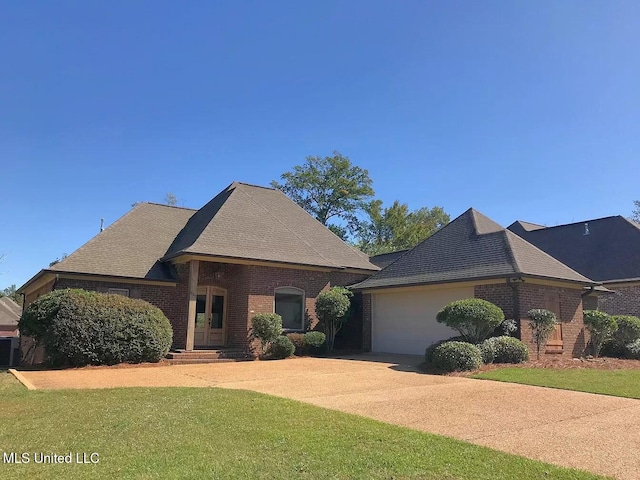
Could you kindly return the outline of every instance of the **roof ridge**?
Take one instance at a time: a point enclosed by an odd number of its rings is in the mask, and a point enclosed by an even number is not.
[[[261,188],[263,189],[276,191],[278,189],[271,187],[267,187],[260,185],[253,184],[245,182],[238,181],[234,181],[228,188],[235,187],[233,186],[240,185],[247,186],[257,188]]]
[[[515,248],[511,241],[511,235],[510,237],[509,232],[519,238],[521,238],[506,229],[503,229],[502,233],[507,244],[509,252],[509,254],[513,261],[513,267],[516,273],[522,273],[522,269],[519,264],[518,260],[515,254]]]
[[[164,207],[171,208],[186,210],[196,211],[199,209],[195,209],[190,207],[185,207],[174,205],[163,204],[155,202],[143,201],[145,202],[139,202],[136,206],[143,204],[147,204],[156,206],[160,206]]]
[[[338,267],[344,267],[341,265],[339,265],[327,258],[321,253],[311,246],[307,241],[286,225],[277,217],[271,213],[271,211],[266,208],[258,202],[247,192],[243,189],[237,189],[246,195],[250,200],[260,208],[265,211],[268,215],[276,220],[284,228],[305,244],[305,245],[331,265]],[[285,195],[286,198],[297,206],[299,206]],[[276,189],[269,189],[275,191],[279,191]],[[304,212],[309,215],[307,211]],[[317,221],[316,219],[313,220]]]
[[[533,230],[532,231],[546,230],[555,228],[571,226],[572,225],[577,225],[599,221],[617,218],[626,218],[621,215],[610,215],[612,216],[601,217],[599,218],[587,219],[579,221],[556,225],[550,226],[544,226],[543,229]],[[531,223],[530,221],[526,223]]]

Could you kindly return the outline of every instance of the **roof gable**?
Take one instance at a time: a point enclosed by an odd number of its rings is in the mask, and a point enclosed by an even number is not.
[[[433,283],[443,283],[478,279],[525,275],[589,284],[594,283],[491,220],[474,209],[469,209],[440,230],[403,255],[370,278],[353,287],[358,288],[371,288]]]
[[[0,297],[0,325],[17,326],[19,320],[21,316],[22,308],[16,303],[8,297]]]
[[[614,216],[563,225],[527,230],[521,227],[522,222],[515,222],[507,228],[527,241],[584,275],[597,281],[608,281],[640,278],[640,225],[621,216]]]

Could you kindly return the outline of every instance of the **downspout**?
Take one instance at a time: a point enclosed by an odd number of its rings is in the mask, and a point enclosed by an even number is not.
[[[519,290],[519,286],[524,280],[520,277],[513,277],[511,278],[507,278],[506,282],[508,286],[512,289],[512,297],[513,313],[514,319],[517,324],[517,329],[516,333],[518,339],[521,339],[521,318],[520,311]]]

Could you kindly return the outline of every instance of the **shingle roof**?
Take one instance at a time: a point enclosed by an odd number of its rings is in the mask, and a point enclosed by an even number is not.
[[[286,196],[279,190],[234,182],[192,216],[166,253],[166,259],[183,254],[195,254],[247,259],[336,268],[351,268],[375,271],[377,267],[370,263],[367,255],[348,245]]]
[[[475,210],[469,209],[446,226],[407,252],[378,273],[353,287],[359,289],[454,282],[487,278],[498,278],[514,276],[527,276],[562,280],[590,285],[595,283],[586,278]]]
[[[183,254],[208,255],[230,258],[247,259],[336,268],[349,268],[375,271],[379,268],[370,263],[367,255],[348,245],[278,190],[234,182],[198,211],[149,203],[141,203],[66,258],[48,269],[54,272],[77,273],[168,281],[175,281],[175,272],[167,260]]]
[[[55,272],[67,272],[138,278],[150,280],[173,280],[174,276],[170,266],[159,261],[165,254],[175,238],[195,211],[190,209],[147,203],[141,203],[70,255],[48,269]]]
[[[409,250],[406,249],[398,251],[380,254],[369,257],[369,261],[378,267],[383,268],[392,263],[403,254]]]
[[[17,326],[19,320],[21,316],[21,307],[11,299],[8,297],[0,297],[0,325],[9,326]]]
[[[545,227],[534,230],[528,230],[522,227],[527,222],[514,222],[508,229],[582,274],[597,281],[630,280],[640,278],[640,225],[621,216],[607,217],[551,227]]]

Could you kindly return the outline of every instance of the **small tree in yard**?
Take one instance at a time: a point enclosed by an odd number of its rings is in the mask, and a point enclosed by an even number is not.
[[[532,331],[532,339],[536,346],[537,359],[539,360],[540,356],[540,350],[546,343],[551,334],[554,332],[557,322],[555,314],[549,310],[541,309],[532,309],[527,312],[527,316],[529,319],[529,325]]]
[[[590,334],[594,357],[597,358],[602,345],[617,329],[617,324],[614,318],[603,312],[595,310],[585,310],[583,313],[585,326]]]
[[[259,339],[261,343],[261,353],[264,355],[267,349],[268,345],[275,341],[283,332],[282,319],[280,315],[276,314],[268,314],[258,314],[253,317],[251,321],[252,325],[252,333],[253,337]]]
[[[332,351],[336,335],[343,325],[345,321],[345,316],[348,312],[350,307],[350,298],[354,295],[350,291],[343,287],[333,287],[330,289],[320,293],[316,299],[315,311],[319,321],[325,331],[326,335],[327,351]]]
[[[505,318],[502,310],[497,306],[487,301],[480,299],[465,299],[450,303],[438,312],[436,318],[439,323],[442,323],[459,332],[464,339],[470,343],[477,344],[481,342],[488,337],[495,328],[503,322]]]

